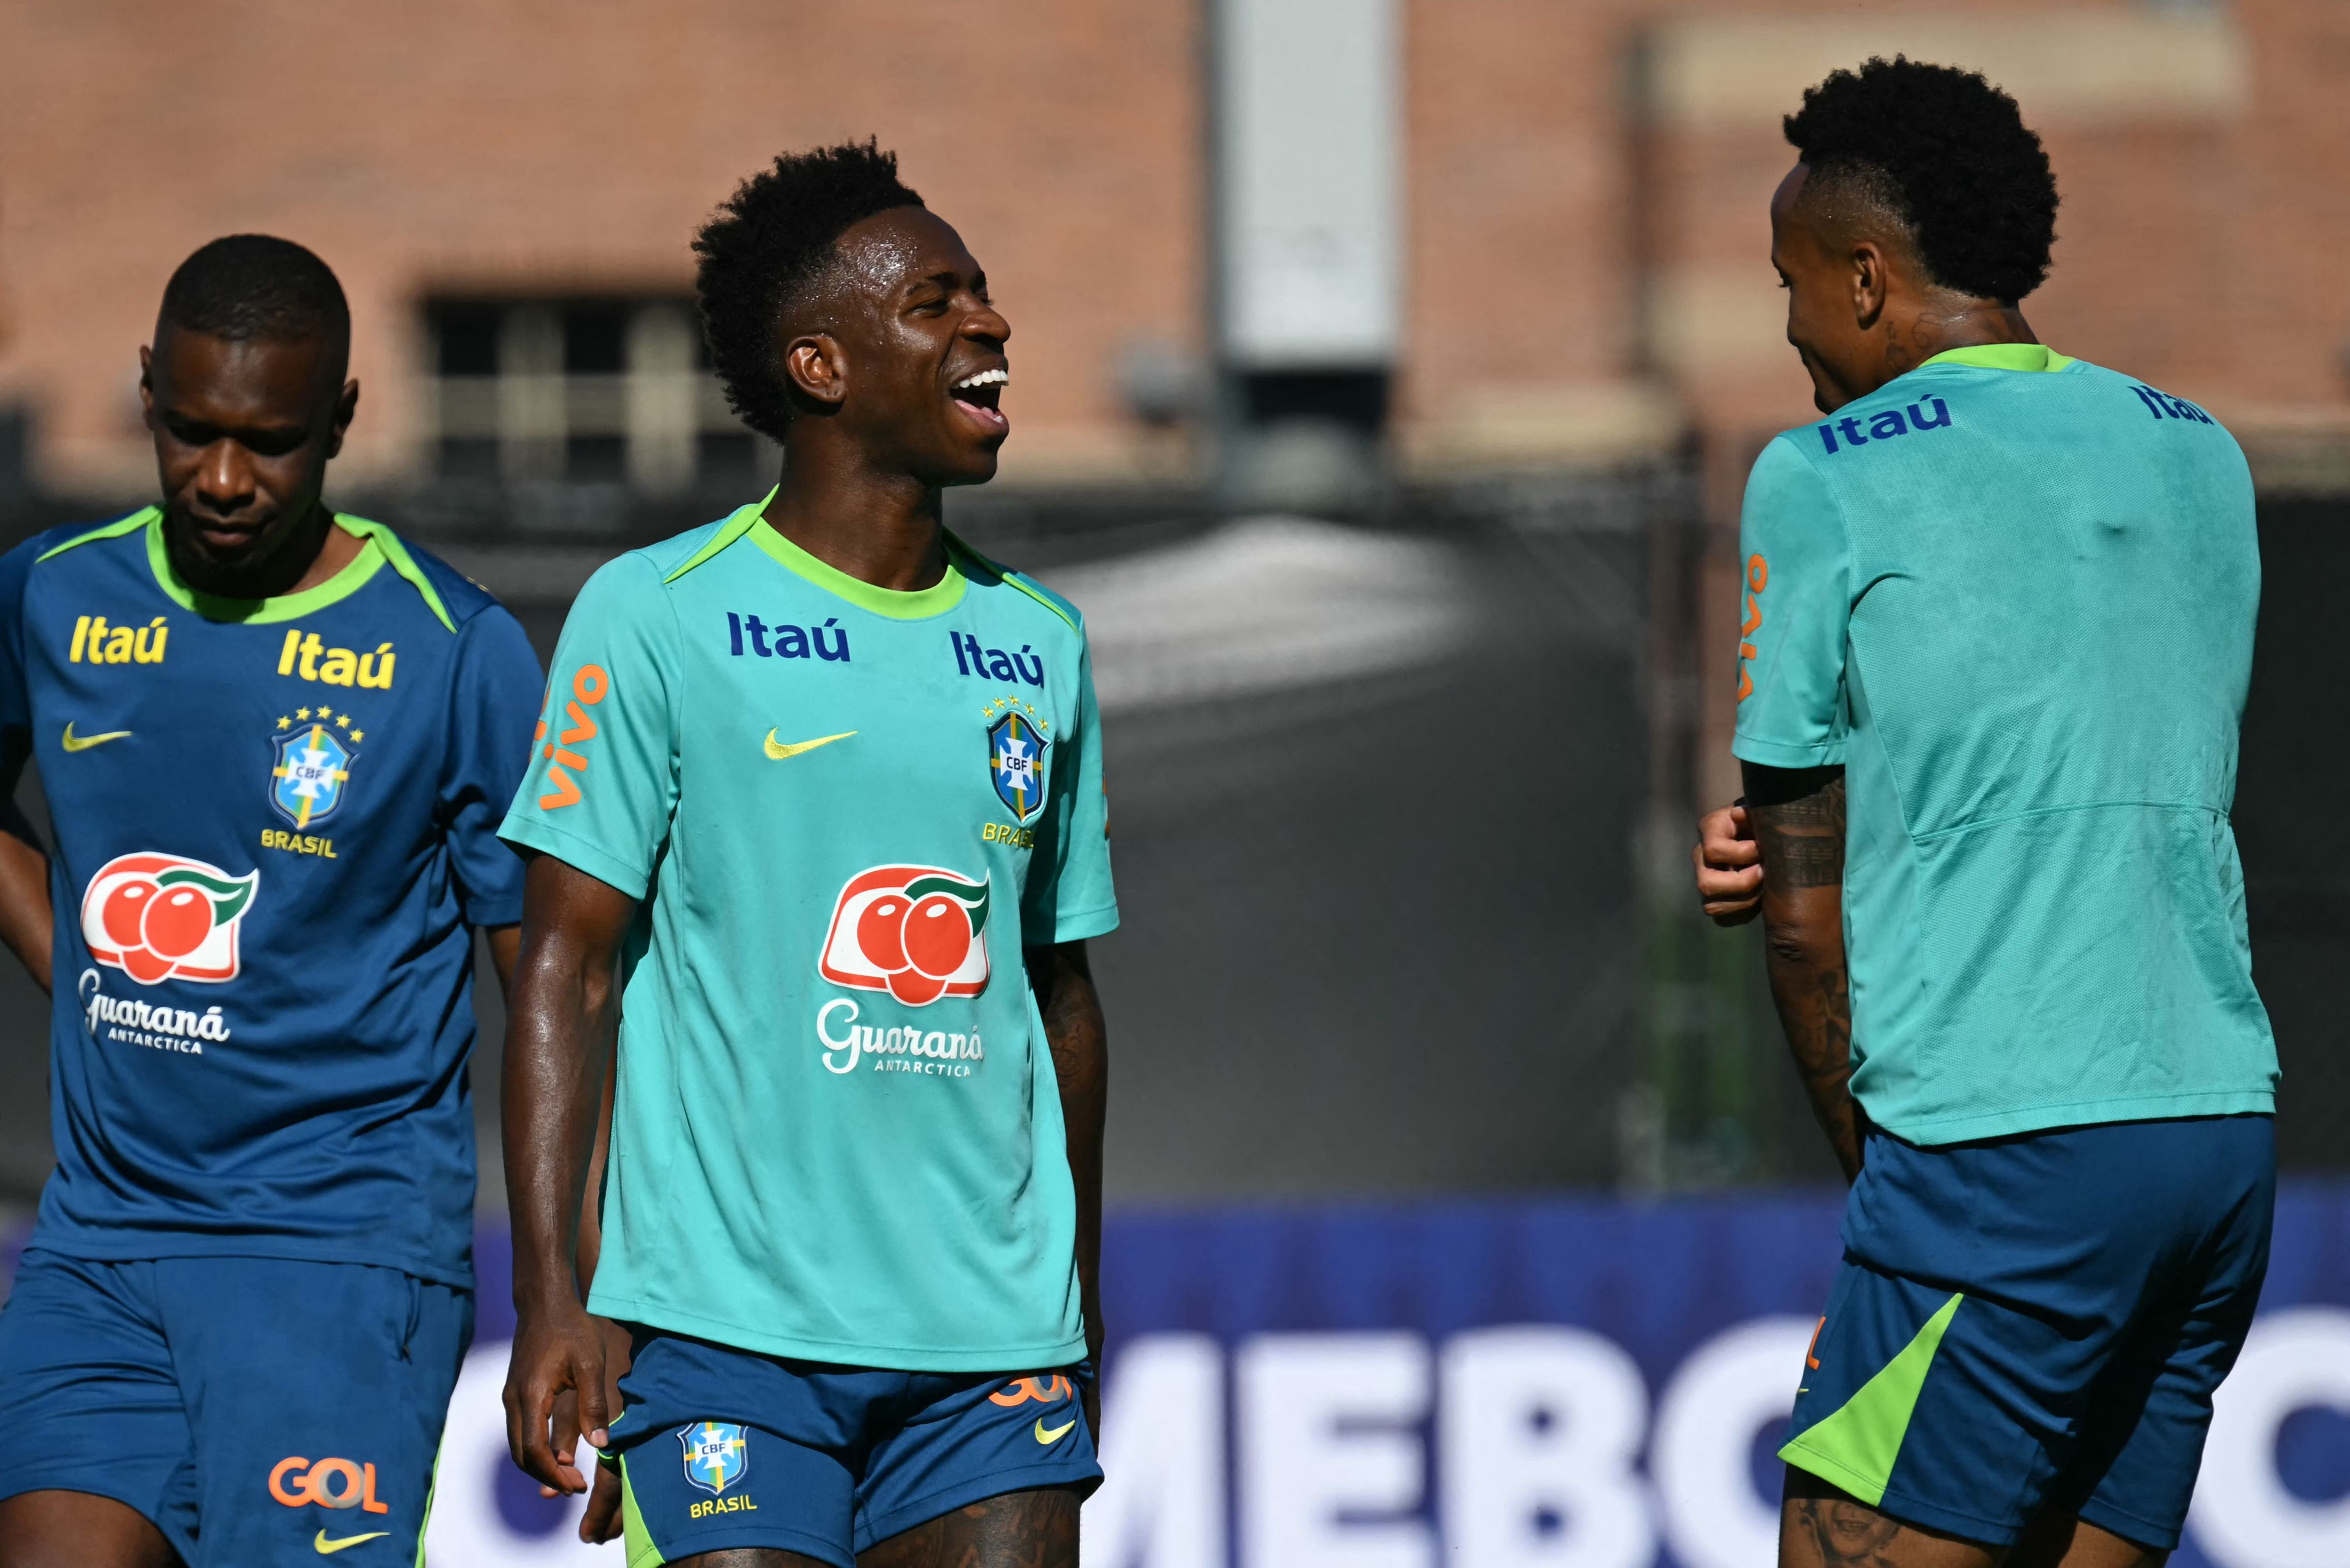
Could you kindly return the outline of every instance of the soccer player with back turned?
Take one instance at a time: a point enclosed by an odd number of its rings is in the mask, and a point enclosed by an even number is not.
[[[786,451],[781,485],[723,520],[611,562],[584,588],[560,639],[537,762],[503,829],[531,860],[509,1048],[506,1105],[519,1322],[506,1399],[516,1460],[548,1485],[583,1486],[559,1398],[575,1393],[590,1444],[603,1450],[584,1534],[626,1532],[629,1563],[1074,1565],[1079,1499],[1096,1483],[1089,1362],[1101,1343],[1097,1300],[1105,1034],[1083,944],[1115,926],[1097,723],[1082,622],[1067,604],[967,549],[941,525],[943,490],[991,478],[1005,432],[1006,326],[969,250],[868,143],[785,158],[743,185],[698,238],[700,298],[717,370],[737,411]],[[583,1311],[571,1249],[598,1106],[597,1048],[617,1011],[619,1045],[598,1259]],[[631,1364],[608,1422],[604,1350],[587,1310],[629,1326]]]
[[[288,241],[240,234],[196,251],[169,281],[140,385],[162,478],[162,502],[106,525],[52,529],[0,557],[0,792],[11,794],[27,756],[40,768],[55,842],[46,856],[20,821],[0,841],[0,936],[54,995],[49,1060],[56,1166],[0,1324],[0,1568],[265,1568],[337,1555],[358,1566],[417,1561],[445,1408],[471,1333],[473,929],[484,928],[501,976],[512,971],[522,867],[494,830],[525,763],[541,673],[519,625],[475,585],[378,524],[328,511],[320,492],[357,405],[345,296],[322,261]]]
[[[2057,197],[2046,157],[2011,99],[1960,70],[1880,59],[1814,88],[1785,128],[1801,159],[1773,198],[1773,261],[1790,292],[1788,326],[1825,419],[1778,436],[1756,462],[1745,500],[1737,737],[1746,802],[1705,822],[1699,884],[1717,919],[1738,919],[1760,898],[1773,990],[1802,1072],[1853,1187],[1843,1231],[1845,1261],[1804,1366],[1792,1425],[1780,1561],[1784,1564],[2151,1566],[2178,1542],[2217,1386],[2246,1335],[2266,1266],[2273,1185],[2273,1044],[2251,974],[2241,872],[2229,819],[2260,586],[2251,482],[2236,442],[2194,405],[2040,345],[2016,306],[2048,270]]]

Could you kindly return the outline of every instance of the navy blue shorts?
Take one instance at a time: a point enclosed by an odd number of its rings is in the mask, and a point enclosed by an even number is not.
[[[2175,1548],[2189,1502],[2217,1386],[2233,1364],[2251,1321],[2267,1265],[2275,1181],[2272,1118],[2246,1116],[2102,1125],[1929,1148],[1873,1132],[1844,1223],[1845,1261],[1809,1355],[1783,1459],[1897,1519],[1981,1542],[2010,1543],[2041,1511],[2064,1511],[2147,1547]]]
[[[98,1494],[125,1503],[155,1523],[191,1568],[255,1568],[318,1563],[321,1553],[352,1548],[356,1568],[416,1561],[446,1408],[472,1333],[473,1293],[381,1267],[250,1258],[198,1257],[101,1263],[36,1249],[25,1253],[0,1321],[0,1498],[48,1488]]]
[[[783,1549],[849,1568],[858,1552],[967,1504],[1012,1491],[1066,1486],[1088,1495],[1103,1477],[1077,1394],[1087,1366],[1022,1375],[885,1371],[780,1359],[657,1331],[636,1330],[632,1368],[620,1383],[626,1411],[612,1426],[608,1460],[622,1468],[628,1568],[645,1568],[705,1552],[744,1548]]]

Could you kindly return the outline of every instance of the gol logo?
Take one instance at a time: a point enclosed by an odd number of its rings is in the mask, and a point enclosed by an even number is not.
[[[376,1467],[372,1462],[362,1465],[341,1458],[325,1458],[313,1462],[300,1456],[281,1459],[269,1473],[268,1485],[272,1498],[287,1508],[314,1504],[335,1511],[359,1507],[366,1513],[389,1513],[389,1506],[376,1499]]]
[[[143,851],[119,857],[103,866],[86,888],[81,913],[83,934],[95,960],[123,971],[142,985],[172,978],[207,982],[232,981],[239,972],[238,929],[257,888],[258,871],[236,878],[217,867],[190,857]]]
[[[832,983],[854,989],[885,991],[907,1005],[925,1005],[943,996],[970,997],[983,993],[991,976],[986,944],[981,940],[989,912],[990,886],[937,867],[897,865],[873,867],[850,879],[840,894],[821,957],[819,972]]]
[[[1074,1384],[1064,1375],[1055,1373],[1046,1377],[1024,1376],[1015,1380],[1003,1390],[989,1396],[991,1403],[1006,1407],[1014,1407],[1032,1400],[1039,1403],[1051,1404],[1071,1397],[1075,1392]]]

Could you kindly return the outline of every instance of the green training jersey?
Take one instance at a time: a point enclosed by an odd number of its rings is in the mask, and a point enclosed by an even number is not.
[[[950,569],[934,588],[894,593],[854,579],[795,547],[762,520],[764,503],[600,568],[570,610],[555,659],[536,761],[501,830],[514,845],[551,855],[642,901],[624,961],[616,1101],[592,1312],[773,1355],[881,1368],[1014,1372],[1068,1363],[1085,1353],[1075,1264],[1076,1211],[1056,1081],[1022,950],[1099,936],[1117,925],[1092,678],[1081,618],[1066,603],[950,541]]]
[[[1945,352],[1817,424],[1781,434],[1756,462],[1745,498],[1736,755],[1774,768],[1844,765],[1848,799],[1843,919],[1851,983],[1853,1093],[1875,1123],[1912,1142],[1939,1144],[2079,1124],[2272,1110],[2277,1064],[2267,1017],[2251,981],[2241,874],[2230,818],[2260,587],[2252,488],[2239,446],[2206,412],[2121,375],[2026,344]]]

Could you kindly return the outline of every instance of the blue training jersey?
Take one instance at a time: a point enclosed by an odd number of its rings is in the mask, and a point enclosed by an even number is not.
[[[449,1283],[468,1283],[475,1145],[466,1070],[473,1038],[472,930],[520,919],[523,865],[494,832],[526,766],[543,677],[519,624],[484,590],[377,524],[338,516],[362,547],[351,564],[319,587],[265,601],[224,601],[191,591],[172,570],[153,508],[100,527],[53,529],[0,557],[0,752],[10,784],[28,754],[39,769],[53,823],[52,1117],[57,1165],[43,1193],[34,1245],[101,1261],[207,1253],[384,1264]]]

